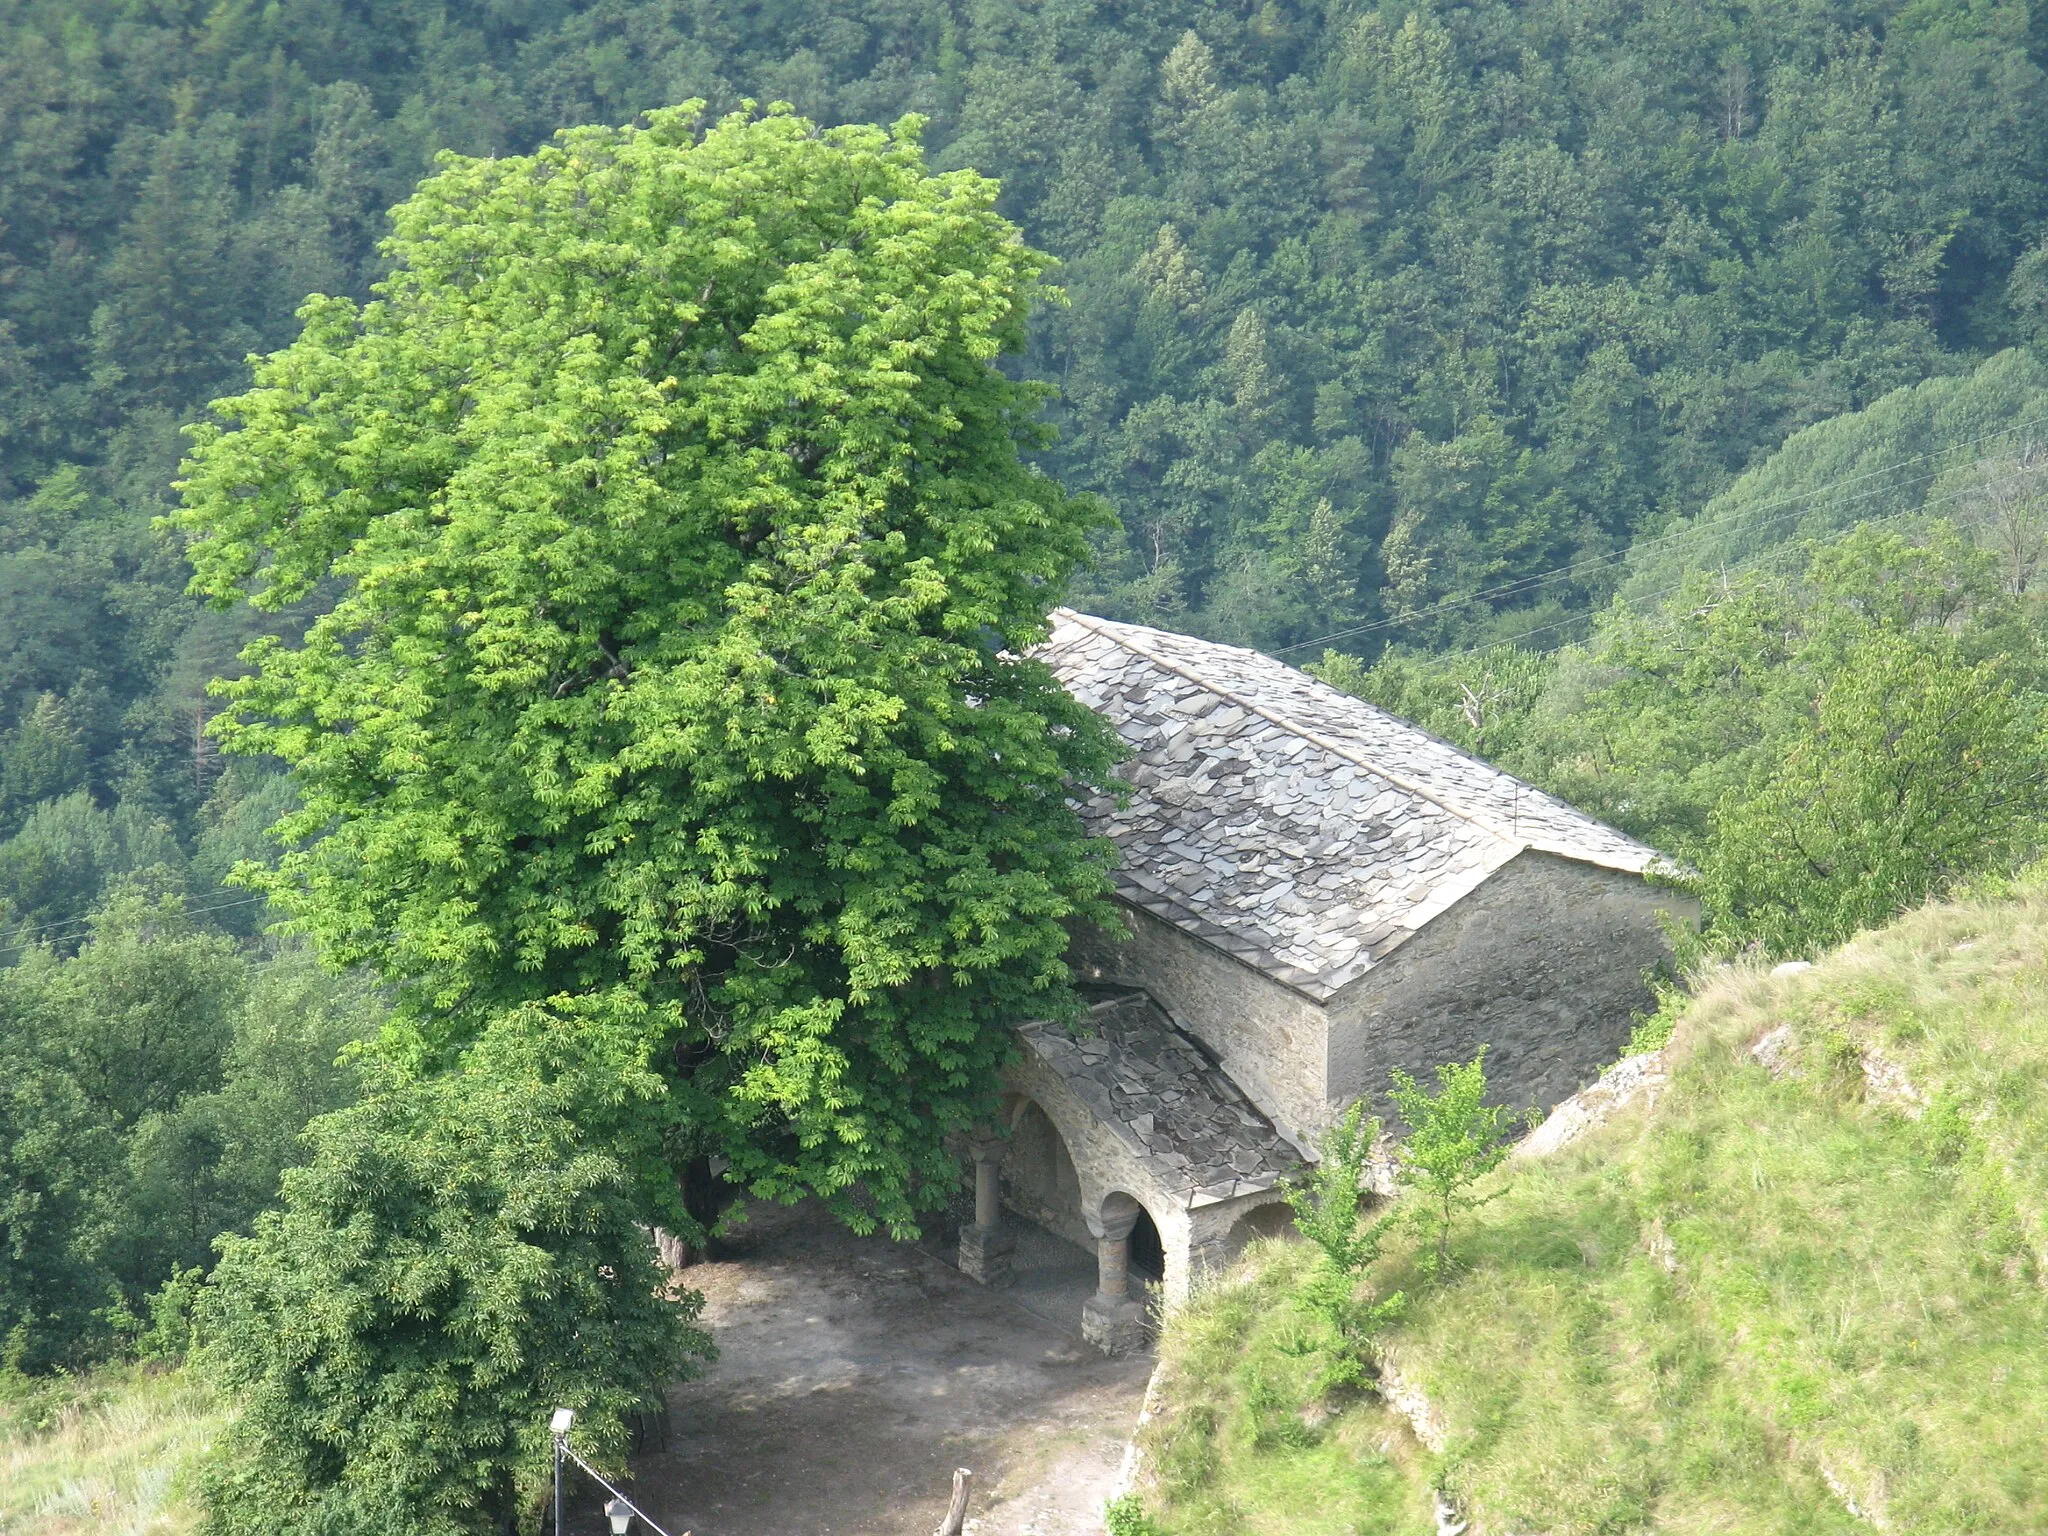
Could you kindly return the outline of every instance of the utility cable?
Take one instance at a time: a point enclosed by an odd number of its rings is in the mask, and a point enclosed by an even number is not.
[[[1955,466],[1940,466],[1921,476],[1876,487],[1846,498],[1835,495],[1842,489],[1879,476],[1886,476],[2048,424],[2048,417],[2038,417],[1971,438],[1951,443],[1890,465],[1848,476],[1818,488],[1742,509],[1708,521],[1694,521],[1670,532],[1630,542],[1628,546],[1475,592],[1445,599],[1409,614],[1379,619],[1277,649],[1270,654],[1281,655],[1400,626],[1479,603],[1523,594],[1588,571],[1617,564],[1646,549],[1730,528],[1762,513],[1784,509],[1754,525],[1759,530],[1823,505],[1842,506],[1937,480]]]
[[[66,920],[29,929],[14,929],[16,936],[26,933],[30,936],[18,942],[0,947],[0,955],[8,955],[44,944],[65,942],[71,939],[90,936],[96,920],[88,918]],[[266,894],[254,894],[227,901],[183,908],[182,916],[200,916],[246,906],[268,900]]]

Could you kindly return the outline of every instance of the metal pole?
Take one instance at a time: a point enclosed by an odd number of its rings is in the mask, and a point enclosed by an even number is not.
[[[649,1526],[656,1536],[669,1536],[669,1534],[594,1467],[571,1449],[564,1448],[564,1453],[569,1461],[573,1462],[635,1516]],[[688,1531],[683,1536],[691,1536]]]
[[[573,1410],[566,1407],[557,1407],[550,1421],[550,1430],[553,1437],[554,1453],[554,1536],[561,1536],[563,1529],[563,1497],[562,1477],[564,1457],[571,1454],[567,1447],[567,1437],[575,1418]]]

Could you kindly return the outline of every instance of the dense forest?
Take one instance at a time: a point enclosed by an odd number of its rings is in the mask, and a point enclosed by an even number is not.
[[[1058,262],[1017,367],[1052,386],[1041,468],[1115,514],[1071,598],[1082,607],[1280,650],[1695,858],[1750,941],[1789,951],[2031,842],[2043,670],[2032,603],[2047,378],[2032,349],[2048,327],[2048,23],[2020,4],[1902,3],[1408,4],[885,0],[504,0],[500,3],[11,0],[0,17],[0,920],[8,1241],[49,1268],[0,1283],[0,1333],[15,1364],[82,1358],[146,1327],[148,1296],[262,1204],[298,1125],[355,1093],[335,1049],[375,1031],[386,1000],[366,983],[324,980],[226,875],[296,801],[286,776],[218,754],[208,688],[262,625],[296,633],[334,593],[271,614],[203,609],[169,533],[186,428],[294,334],[308,293],[365,298],[385,271],[385,215],[447,151],[497,157],[670,103],[786,102],[824,124],[921,118],[930,162],[999,177],[1002,210]],[[2025,764],[1970,781],[1959,844],[1862,847],[1833,860],[1823,896],[1777,887],[1755,831],[1716,820],[1731,795],[1779,817],[1813,802],[1833,680],[1888,698],[1900,678],[1970,675],[2001,705],[1963,723],[1965,759]],[[211,999],[174,1065],[125,1056],[135,1019],[182,996]],[[1955,520],[1927,541],[1908,523],[1817,556],[1810,542],[1872,517]],[[1934,734],[1911,766],[1952,759],[1959,737]],[[1932,722],[1956,718],[1937,689],[1916,704]],[[143,1252],[122,1236],[142,1224],[171,1235]],[[182,1199],[184,1225],[134,1214]]]

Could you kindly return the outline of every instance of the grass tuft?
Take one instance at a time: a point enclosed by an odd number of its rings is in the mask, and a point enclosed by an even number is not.
[[[1414,1464],[1423,1456],[1403,1422],[1368,1394],[1327,1392],[1329,1324],[1298,1299],[1316,1263],[1316,1251],[1304,1243],[1256,1243],[1238,1268],[1177,1311],[1162,1343],[1162,1408],[1141,1435],[1158,1526],[1179,1536],[1404,1536],[1436,1530],[1426,1492]]]
[[[1372,1284],[1409,1293],[1409,1310],[1384,1339],[1389,1360],[1430,1402],[1446,1434],[1441,1457],[1420,1450],[1372,1400],[1302,1416],[1303,1375],[1286,1341],[1307,1251],[1274,1244],[1170,1321],[1149,1499],[1165,1531],[1393,1531],[1419,1528],[1432,1486],[1444,1488],[1484,1533],[2007,1531],[2048,1529],[2048,897],[2035,885],[2000,898],[1935,906],[1854,941],[1807,972],[1725,971],[1674,1021],[1668,1084],[1555,1155],[1511,1163],[1481,1189],[1497,1197],[1460,1220],[1448,1275],[1432,1283],[1419,1232],[1390,1239]]]
[[[0,1532],[55,1536],[177,1536],[196,1527],[199,1512],[187,1485],[190,1471],[224,1421],[209,1391],[186,1373],[127,1368],[71,1378],[0,1383]]]

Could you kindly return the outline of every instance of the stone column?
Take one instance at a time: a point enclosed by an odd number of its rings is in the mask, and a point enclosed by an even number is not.
[[[991,1138],[976,1141],[972,1148],[975,1165],[975,1222],[961,1230],[958,1265],[962,1273],[991,1288],[1003,1288],[1013,1284],[1015,1237],[1002,1220],[999,1183],[1003,1141]]]
[[[1142,1208],[1127,1195],[1112,1195],[1103,1202],[1101,1211],[1088,1222],[1097,1237],[1098,1291],[1084,1303],[1082,1329],[1084,1340],[1108,1355],[1125,1354],[1143,1346],[1149,1333],[1144,1303],[1129,1295],[1128,1262],[1130,1235]]]

